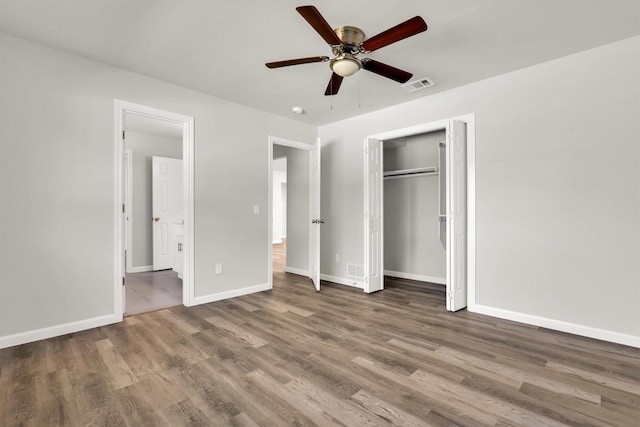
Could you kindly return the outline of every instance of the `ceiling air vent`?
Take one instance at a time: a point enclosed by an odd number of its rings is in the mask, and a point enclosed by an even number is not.
[[[433,86],[434,82],[427,77],[425,77],[420,79],[404,84],[400,87],[404,88],[408,92],[413,92]]]

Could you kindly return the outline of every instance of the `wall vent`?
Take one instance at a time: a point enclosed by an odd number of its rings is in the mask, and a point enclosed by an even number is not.
[[[363,278],[364,276],[364,265],[347,264],[347,275],[348,277],[359,278]]]
[[[423,78],[404,84],[400,86],[408,92],[413,92],[430,87],[434,85],[433,81],[427,77],[423,77]]]

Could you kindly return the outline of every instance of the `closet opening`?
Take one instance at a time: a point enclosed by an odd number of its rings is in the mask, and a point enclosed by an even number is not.
[[[385,284],[392,282],[400,283],[404,281],[415,285],[441,288],[443,292],[446,281],[446,235],[445,222],[441,221],[444,209],[446,191],[445,187],[446,181],[441,173],[444,168],[443,162],[445,158],[441,156],[446,138],[445,129],[383,141],[383,196],[384,268]]]
[[[365,178],[364,201],[364,241],[365,263],[364,292],[369,293],[384,290],[385,275],[430,283],[435,286],[445,283],[446,309],[453,312],[475,304],[475,115],[469,114],[454,119],[444,120],[387,132],[367,137],[364,142],[364,170]]]

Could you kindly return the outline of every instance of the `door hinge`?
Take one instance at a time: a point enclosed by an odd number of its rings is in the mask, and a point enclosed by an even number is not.
[[[125,277],[122,277],[122,286],[125,286]]]
[[[122,204],[122,213],[125,213],[125,204]]]
[[[125,132],[123,129],[122,134],[122,139],[124,142],[125,138]]]

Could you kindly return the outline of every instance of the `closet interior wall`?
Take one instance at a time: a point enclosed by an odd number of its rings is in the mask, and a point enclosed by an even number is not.
[[[439,172],[431,172],[416,174],[403,174],[395,176],[386,176],[384,182],[384,269],[386,275],[445,284],[446,280],[446,253],[439,237]],[[400,171],[439,167],[439,144],[447,138],[443,130],[413,136],[384,141],[383,163],[385,176]]]

